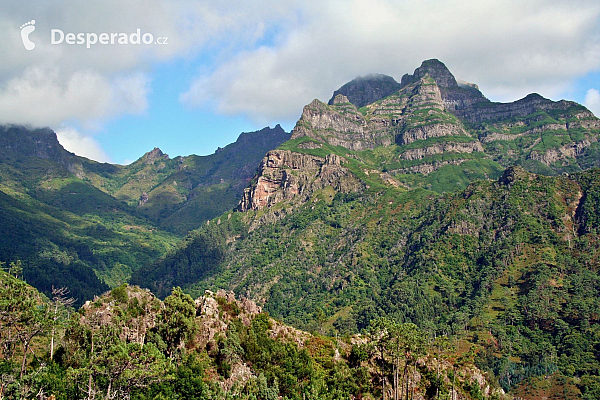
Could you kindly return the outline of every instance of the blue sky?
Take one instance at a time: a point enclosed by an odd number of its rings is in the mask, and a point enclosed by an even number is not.
[[[178,61],[159,66],[152,73],[151,91],[148,97],[148,108],[140,115],[126,115],[109,122],[103,129],[106,133],[96,135],[101,146],[116,162],[123,163],[131,162],[153,148],[158,147],[164,152],[172,156],[195,154],[204,155],[213,153],[218,147],[222,147],[234,141],[241,132],[258,130],[263,127],[243,115],[233,116],[222,115],[214,111],[214,107],[192,108],[186,106],[179,101],[180,94],[186,90],[194,76],[195,68],[186,62]],[[291,129],[293,122],[287,120],[287,130]]]
[[[256,121],[242,113],[235,115],[225,115],[216,111],[214,103],[209,101],[201,107],[188,107],[180,101],[181,94],[188,90],[193,80],[200,71],[208,71],[215,68],[219,50],[212,48],[203,52],[193,59],[179,59],[154,65],[150,74],[151,80],[151,87],[148,99],[148,108],[140,115],[126,115],[109,122],[104,128],[107,133],[97,135],[98,141],[106,153],[117,163],[128,163],[156,147],[173,157],[193,154],[202,155],[212,154],[217,149],[235,141],[241,132],[256,131],[268,126],[279,124],[288,132],[292,130],[297,118],[283,118],[269,121],[265,120]],[[275,27],[260,37],[252,47],[273,46],[279,27]],[[300,107],[297,117],[302,113]]]
[[[300,3],[289,0],[255,0],[251,2],[176,0],[106,0],[102,2],[75,2],[71,0],[55,0],[51,2],[0,0],[0,53],[4,55],[0,68],[0,122],[52,127],[67,150],[96,160],[123,163],[131,162],[156,146],[170,155],[209,154],[235,140],[240,133],[278,124],[291,131],[305,104],[316,98],[326,101],[334,90],[356,76],[382,72],[399,80],[404,73],[411,73],[424,59],[437,58],[443,61],[458,79],[476,83],[487,97],[496,101],[514,101],[534,91],[555,100],[563,98],[581,102],[600,115],[600,4],[595,0],[553,0],[466,2],[459,0],[308,0]],[[66,33],[141,32],[169,38],[167,45],[104,45],[86,46],[50,43],[50,29],[60,29]],[[35,18],[35,30],[28,36],[37,46],[30,52],[23,47],[20,26]]]

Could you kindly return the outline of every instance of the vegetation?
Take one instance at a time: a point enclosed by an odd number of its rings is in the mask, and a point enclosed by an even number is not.
[[[3,328],[0,332],[2,380],[0,396],[6,399],[203,399],[342,399],[351,397],[374,398],[392,390],[396,398],[436,391],[447,395],[453,386],[467,399],[475,398],[470,393],[481,389],[473,380],[473,371],[477,370],[472,362],[456,361],[462,378],[453,382],[441,376],[449,366],[437,364],[436,372],[424,361],[437,344],[427,342],[425,333],[412,324],[397,324],[389,320],[376,320],[365,337],[359,337],[360,344],[312,335],[291,328],[228,296],[208,294],[195,301],[176,287],[163,303],[147,291],[125,285],[116,288],[83,307],[77,312],[65,306],[64,291],[60,301],[51,301],[11,274],[19,273],[17,265],[11,265],[10,274],[0,271],[0,320]],[[50,333],[57,350],[48,352]],[[424,378],[415,379],[411,373],[418,371]],[[444,357],[457,357],[445,349]],[[433,357],[440,358],[439,350]],[[459,382],[470,389],[461,388]]]
[[[231,288],[240,294],[266,299],[265,306],[271,315],[312,332],[331,335],[345,335],[368,331],[372,321],[385,316],[398,323],[414,323],[433,337],[450,335],[471,342],[474,347],[473,360],[483,369],[493,373],[505,390],[512,390],[531,377],[556,373],[567,379],[598,376],[600,359],[595,351],[582,351],[595,348],[599,285],[598,270],[597,211],[600,207],[596,193],[600,171],[593,170],[569,177],[551,178],[531,175],[518,168],[508,170],[498,182],[477,182],[461,192],[439,196],[423,191],[392,190],[351,194],[316,192],[312,200],[293,209],[278,221],[250,231],[254,218],[264,218],[264,212],[234,213],[219,224],[214,221],[188,240],[188,244],[155,265],[141,270],[134,278],[139,285],[154,287],[188,276],[190,280],[176,280],[187,291],[199,296],[205,288]],[[204,256],[205,250],[220,257]],[[158,276],[166,276],[165,280],[153,281]]]

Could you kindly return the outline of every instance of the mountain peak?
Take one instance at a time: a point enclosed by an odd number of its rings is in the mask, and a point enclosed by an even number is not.
[[[158,147],[155,147],[154,149],[148,152],[142,156],[142,160],[147,163],[152,164],[161,159],[168,160],[169,156],[161,151]]]
[[[422,62],[421,66],[416,69],[412,75],[406,74],[402,77],[401,84],[402,87],[417,81],[427,75],[433,78],[440,87],[445,88],[457,87],[458,84],[454,76],[442,62],[436,59],[430,59]]]
[[[59,142],[56,133],[49,128],[34,128],[18,125],[0,125],[0,148],[2,148],[4,157],[9,153],[30,157],[31,156],[46,159],[59,160],[64,161],[73,154],[67,152]]]
[[[370,75],[360,76],[345,84],[335,91],[328,104],[334,104],[336,96],[341,95],[345,96],[349,102],[359,108],[388,96],[400,89],[401,85],[391,76],[380,74],[368,74]]]

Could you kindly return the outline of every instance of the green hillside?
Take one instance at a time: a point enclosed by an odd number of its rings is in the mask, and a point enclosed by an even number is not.
[[[196,296],[208,288],[229,288],[240,294],[262,300],[270,314],[298,327],[332,335],[350,334],[367,328],[372,320],[384,316],[400,321],[413,322],[432,333],[458,335],[480,346],[480,365],[495,372],[505,389],[512,389],[522,380],[541,371],[558,371],[566,376],[597,376],[600,363],[597,352],[577,353],[580,346],[596,347],[600,287],[598,273],[600,251],[596,228],[600,171],[593,170],[571,177],[547,177],[531,175],[519,168],[508,170],[497,182],[480,182],[469,185],[466,190],[440,197],[421,190],[388,189],[346,194],[325,190],[315,192],[310,200],[274,223],[263,223],[253,230],[253,223],[275,209],[225,215],[200,231],[179,250],[154,266],[141,269],[131,280],[165,295],[171,285],[181,285]]]
[[[94,330],[95,309],[124,303],[113,320],[130,340],[133,331],[119,324],[145,314],[128,302],[131,295],[152,309],[192,301],[174,286],[195,297],[196,317],[202,315],[206,291],[232,290],[241,302],[220,291],[218,316],[235,313],[229,320],[202,324],[203,328],[221,326],[222,340],[191,339],[176,350],[171,341],[178,328],[157,328],[139,344],[151,343],[172,361],[179,350],[198,350],[204,358],[203,383],[220,382],[204,389],[207,397],[221,398],[224,386],[245,398],[363,398],[381,397],[380,384],[389,399],[397,373],[424,398],[453,398],[502,399],[573,398],[596,399],[600,390],[600,232],[600,120],[584,107],[569,101],[552,101],[534,93],[513,103],[492,103],[472,84],[459,84],[441,61],[429,59],[399,83],[383,75],[368,75],[342,86],[327,104],[316,99],[307,105],[290,136],[279,126],[241,135],[236,142],[208,156],[169,157],[157,148],[127,167],[95,163],[64,151],[51,131],[4,126],[1,138],[5,152],[0,159],[0,260],[23,261],[25,280],[48,293],[55,286],[69,285],[83,301],[111,286],[112,294],[80,311],[84,329]],[[237,315],[243,299],[254,301],[274,318],[292,326],[282,330],[313,338],[303,342],[310,356],[267,340],[278,335],[267,315],[259,327]],[[244,376],[247,363],[258,387],[278,389],[268,393],[245,384],[234,389],[230,376]],[[157,398],[172,398],[179,388],[146,385]],[[142,290],[120,286],[124,281],[152,290],[164,303]],[[94,382],[104,390],[111,387],[105,377]],[[322,343],[310,352],[312,340]]]
[[[279,127],[240,135],[237,142],[209,156],[178,157],[172,160],[157,149],[128,166],[98,163],[69,153],[58,143],[55,133],[48,129],[33,129],[17,126],[1,126],[0,131],[0,144],[3,149],[0,159],[0,260],[7,262],[22,261],[25,266],[24,277],[31,284],[49,295],[52,287],[67,286],[80,304],[107,289],[127,282],[132,272],[144,265],[149,265],[172,249],[188,231],[197,228],[208,219],[236,206],[243,189],[254,174],[256,166],[265,152],[281,143],[289,136]],[[148,193],[145,203],[140,202],[141,193]]]
[[[209,219],[216,217],[226,210],[235,208],[243,191],[254,175],[258,164],[266,152],[278,146],[290,137],[278,124],[272,129],[268,127],[256,132],[242,133],[236,141],[208,156],[191,156],[170,158],[159,149],[155,148],[130,165],[106,168],[102,171],[89,165],[84,167],[94,186],[132,207],[163,229],[182,235],[196,228]]]

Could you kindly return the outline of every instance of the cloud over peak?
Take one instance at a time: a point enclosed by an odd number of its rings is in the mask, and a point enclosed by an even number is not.
[[[493,2],[425,1],[410,0],[402,2],[350,0],[323,3],[312,1],[303,3],[302,17],[289,26],[284,35],[269,45],[242,52],[221,63],[210,73],[198,76],[180,100],[189,105],[196,105],[211,101],[217,104],[217,109],[226,114],[245,114],[267,120],[293,118],[299,114],[303,105],[315,98],[327,99],[335,89],[356,76],[377,72],[388,74],[398,79],[405,73],[413,71],[424,59],[437,58],[445,62],[457,77],[479,84],[485,94],[496,100],[508,101],[523,97],[530,92],[540,92],[549,97],[557,96],[568,88],[575,78],[600,68],[600,4],[595,1],[577,1],[575,5],[557,1],[539,1],[523,2],[511,0]]]

